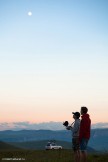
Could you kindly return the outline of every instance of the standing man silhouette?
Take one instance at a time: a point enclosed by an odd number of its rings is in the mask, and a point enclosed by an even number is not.
[[[80,129],[79,134],[80,148],[80,158],[81,162],[87,162],[87,146],[90,136],[91,123],[91,119],[89,118],[89,114],[87,114],[88,110],[88,108],[86,107],[81,107],[81,113],[82,117],[81,115]]]
[[[79,133],[80,125],[80,121],[79,116],[80,118],[80,113],[78,112],[72,112],[74,121],[69,127],[68,122],[69,121],[66,121],[63,123],[64,127],[65,125],[67,130],[71,130],[72,132],[72,146],[74,153],[74,161],[76,162],[80,162],[80,157],[79,142]]]

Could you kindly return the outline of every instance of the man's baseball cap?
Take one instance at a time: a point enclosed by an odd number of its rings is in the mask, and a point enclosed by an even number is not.
[[[78,112],[73,112],[71,113],[78,117],[80,117],[80,113]]]

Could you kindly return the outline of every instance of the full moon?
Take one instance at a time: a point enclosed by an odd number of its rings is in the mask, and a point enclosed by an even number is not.
[[[30,10],[28,13],[28,16],[32,16],[32,12]]]

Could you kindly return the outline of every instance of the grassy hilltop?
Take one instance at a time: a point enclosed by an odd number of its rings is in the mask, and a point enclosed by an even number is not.
[[[0,141],[0,162],[10,161],[11,162],[15,161],[16,162],[20,161],[23,162],[74,162],[73,153],[72,149],[55,150],[42,150],[43,147],[45,149],[45,145],[46,141],[29,142],[21,143],[14,143],[14,145]],[[90,153],[89,151],[88,158],[88,162],[108,162],[108,153],[104,154],[100,154],[95,152]],[[67,143],[64,143],[64,147],[62,148],[66,148],[67,146],[71,148],[71,145]],[[40,149],[39,146],[37,151],[36,149],[36,145],[40,146]],[[58,142],[59,144],[63,144],[59,141]],[[18,147],[20,146],[21,148]]]
[[[18,159],[20,159],[20,161],[24,162],[24,161],[27,162],[74,162],[73,158],[73,154],[72,150],[48,150],[50,151],[42,150],[19,150],[11,151],[7,150],[5,151],[0,151],[0,160],[1,162],[6,161],[5,158],[10,158],[11,160],[8,160],[11,162],[15,161],[19,161]],[[88,158],[88,162],[108,162],[108,154],[89,154]],[[13,161],[12,158],[14,159]],[[15,159],[16,157],[16,160]]]

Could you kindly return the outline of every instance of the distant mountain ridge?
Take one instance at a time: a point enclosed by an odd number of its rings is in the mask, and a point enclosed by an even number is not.
[[[48,130],[65,130],[64,126],[63,128],[63,123],[61,122],[55,122],[51,121],[51,122],[36,123],[24,122],[14,122],[10,123],[4,122],[6,123],[0,123],[0,128],[1,132],[3,130],[20,130],[24,129],[31,130],[41,130],[39,129]],[[108,128],[108,124],[107,122],[105,123],[99,122],[101,123],[98,123],[92,124],[92,128],[94,129],[99,128]]]
[[[71,135],[70,131],[63,130],[59,131],[45,130],[23,130],[17,131],[8,130],[4,131],[0,131],[0,141],[11,142],[20,142],[33,141],[48,140],[57,139],[55,140],[60,140],[62,139],[64,141],[71,141]]]
[[[27,130],[15,131],[7,130],[5,131],[0,131],[0,141],[9,142],[23,142],[36,141],[51,140],[55,140],[62,141],[71,142],[72,136],[72,132],[67,130],[56,131],[48,130]],[[91,132],[91,137],[89,142],[89,146],[94,149],[97,150],[99,150],[108,151],[108,128],[104,129],[92,129]]]

